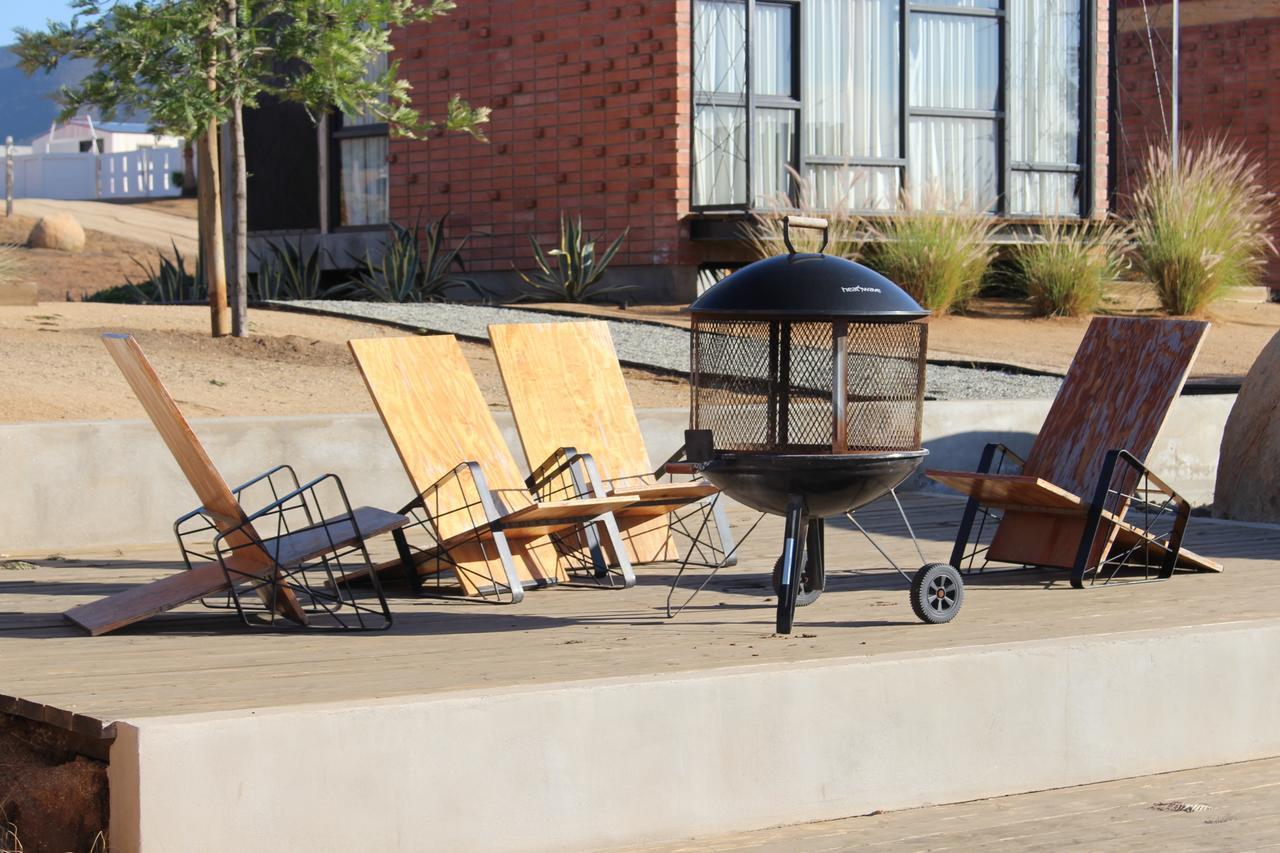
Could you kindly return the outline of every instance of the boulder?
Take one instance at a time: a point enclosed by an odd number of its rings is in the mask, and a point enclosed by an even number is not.
[[[85,233],[75,217],[68,213],[55,213],[40,218],[32,229],[28,237],[27,245],[32,248],[41,248],[75,252],[83,249],[85,244]]]
[[[1261,352],[1244,381],[1226,423],[1220,449],[1213,510],[1214,516],[1247,521],[1280,523],[1280,477],[1275,475],[1280,469],[1280,332]]]

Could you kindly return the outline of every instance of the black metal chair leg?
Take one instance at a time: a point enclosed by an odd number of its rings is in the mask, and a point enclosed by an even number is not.
[[[784,541],[782,577],[777,601],[776,632],[780,634],[789,634],[792,629],[798,591],[802,581],[805,545],[808,534],[809,520],[805,514],[806,506],[802,497],[792,497],[788,504]]]
[[[424,581],[423,576],[418,572],[403,529],[393,530],[393,538],[409,590],[414,597],[421,596]]]

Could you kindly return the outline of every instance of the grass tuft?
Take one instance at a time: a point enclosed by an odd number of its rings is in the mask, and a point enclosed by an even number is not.
[[[1094,312],[1102,301],[1108,288],[1128,266],[1126,254],[1131,242],[1128,229],[1117,222],[1093,223],[1070,223],[1054,221],[1044,227],[1034,241],[1015,246],[1009,253],[1010,270],[1008,276],[1017,289],[1025,294],[1038,314],[1045,316],[1083,316]]]
[[[824,253],[856,261],[860,257],[865,235],[864,226],[860,217],[850,212],[847,197],[830,206],[819,206],[813,202],[814,195],[811,183],[788,167],[792,180],[797,188],[796,200],[784,194],[768,200],[767,204],[752,215],[750,222],[743,225],[741,230],[748,248],[757,258],[768,258],[789,252],[784,241],[783,218],[789,215],[827,219],[829,240]],[[806,228],[793,228],[790,234],[792,243],[799,253],[817,252],[822,242],[822,231]],[[852,189],[852,181],[842,181]]]
[[[866,263],[900,286],[920,304],[937,314],[945,314],[962,308],[978,291],[996,253],[990,239],[998,224],[995,217],[976,211],[966,203],[947,205],[948,211],[928,192],[917,205],[904,193],[900,198],[901,212],[872,218],[868,222],[871,236],[863,251]]]
[[[1197,315],[1234,288],[1258,283],[1266,255],[1276,250],[1269,234],[1271,194],[1263,187],[1261,165],[1246,154],[1242,146],[1216,137],[1198,145],[1186,146],[1176,167],[1167,149],[1153,146],[1149,149],[1139,188],[1132,198],[1135,267],[1153,285],[1163,310],[1174,315]]]

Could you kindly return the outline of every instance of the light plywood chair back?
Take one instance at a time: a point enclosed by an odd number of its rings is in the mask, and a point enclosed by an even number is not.
[[[205,510],[209,513],[220,531],[224,533],[243,524],[245,515],[227,483],[215,467],[188,423],[134,338],[123,334],[103,334],[104,344],[192,487]]]
[[[1085,499],[1092,497],[1107,450],[1125,449],[1144,462],[1175,400],[1180,393],[1210,324],[1202,321],[1098,317],[1092,321],[1023,467],[1023,474],[1038,477]]]
[[[492,416],[455,337],[447,335],[351,340],[349,345],[387,431],[415,490],[420,496],[460,464],[471,461],[479,463],[491,491],[502,491],[500,508],[514,509],[529,503],[524,480],[508,446]],[[435,495],[437,511],[444,513],[472,504],[476,496],[463,486],[445,486]],[[440,533],[447,538],[471,527],[467,511],[441,517]]]
[[[653,469],[607,324],[599,321],[534,324],[490,325],[489,333],[528,464],[532,470],[564,445],[592,455],[603,478],[635,477]]]

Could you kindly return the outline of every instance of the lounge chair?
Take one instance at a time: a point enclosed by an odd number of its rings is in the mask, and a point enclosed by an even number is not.
[[[1082,587],[1085,579],[1111,581],[1124,568],[1142,567],[1144,577],[1170,578],[1176,568],[1217,572],[1222,567],[1181,547],[1191,505],[1147,468],[1145,460],[1175,399],[1180,392],[1209,326],[1207,322],[1148,319],[1095,318],[1091,323],[1043,425],[1025,461],[1001,444],[987,444],[976,473],[928,470],[929,477],[969,497],[949,562],[958,569],[974,569],[976,560],[1070,569],[1072,587]],[[1001,514],[988,546],[982,544],[986,523]],[[1003,471],[1006,461],[1022,468],[1014,474]],[[981,515],[976,537],[972,527]]]
[[[586,493],[555,501],[537,500],[494,420],[455,338],[447,335],[352,340],[348,343],[417,496],[402,510],[415,518],[411,531],[427,535],[426,544],[411,544],[404,530],[396,533],[400,566],[417,589],[425,576],[434,575],[443,592],[442,575],[452,572],[466,596],[491,596],[514,604],[523,598],[524,585],[548,585],[568,581],[568,571],[588,568],[576,561],[583,552],[589,555],[593,577],[614,580],[603,554],[603,541],[618,542],[618,529],[611,513],[634,503],[636,498]],[[623,559],[616,573],[626,588],[635,585],[630,563]],[[391,571],[392,563],[383,563],[376,571]],[[548,469],[547,476],[556,477],[562,472]]]
[[[188,569],[68,610],[65,617],[92,635],[103,634],[187,603],[225,593],[222,606],[234,608],[249,625],[279,624],[278,616],[301,626],[330,629],[383,629],[392,623],[386,602],[376,582],[370,593],[357,592],[339,579],[354,566],[371,564],[364,540],[405,525],[406,517],[367,506],[352,510],[338,478],[331,473],[301,485],[290,467],[279,466],[233,490],[228,487],[135,340],[128,335],[104,334],[104,343],[203,505],[178,519],[174,527]],[[251,514],[242,507],[242,496],[252,491],[271,492],[271,501]],[[341,504],[342,513],[325,518],[321,501]],[[254,592],[262,605],[244,596]],[[259,535],[271,526],[274,536]]]
[[[702,479],[675,481],[671,477],[694,473],[691,465],[679,462],[680,452],[654,471],[606,322],[593,321],[537,324],[489,325],[489,334],[528,464],[534,470],[545,460],[556,460],[580,450],[590,453],[607,494],[634,497],[637,503],[615,513],[632,565],[678,559],[673,527],[686,535],[690,550],[698,552],[704,565],[732,564],[734,546],[717,487]]]

